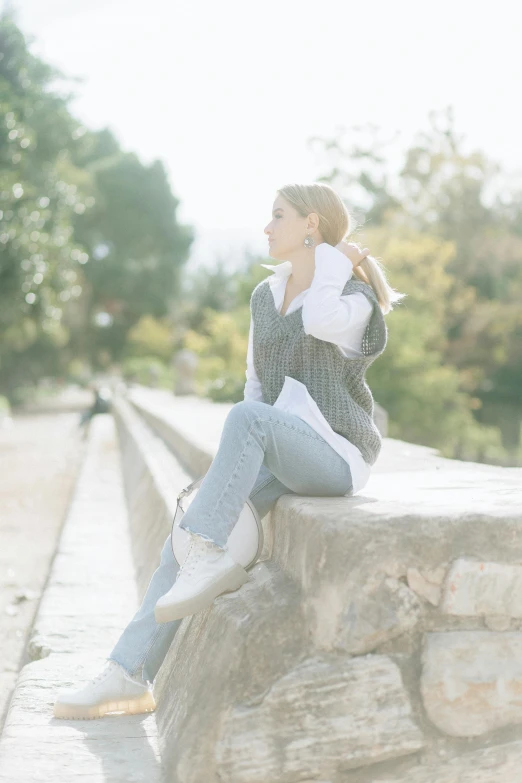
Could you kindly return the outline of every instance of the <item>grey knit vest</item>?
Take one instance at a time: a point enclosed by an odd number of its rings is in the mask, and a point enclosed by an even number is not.
[[[287,375],[304,384],[332,429],[356,445],[367,463],[373,465],[379,455],[382,443],[381,435],[373,420],[374,406],[373,396],[365,379],[365,371],[385,349],[388,335],[384,317],[373,288],[364,281],[349,279],[343,289],[343,295],[360,292],[369,298],[373,306],[373,311],[363,337],[361,350],[364,356],[353,358],[346,357],[333,343],[316,338],[303,332],[302,307],[285,316],[277,311],[268,277],[254,288],[249,302],[253,323],[253,359],[255,369],[261,383],[263,401],[273,406],[281,391]]]

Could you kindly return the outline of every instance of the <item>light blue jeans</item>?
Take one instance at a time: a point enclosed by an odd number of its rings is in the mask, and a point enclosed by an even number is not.
[[[259,401],[244,400],[237,403],[231,408],[225,421],[218,450],[196,494],[183,516],[181,526],[224,547],[248,497],[262,519],[267,514],[280,496],[284,494],[311,496],[343,496],[353,487],[349,465],[317,432],[299,417]],[[132,675],[153,681],[167,653],[181,620],[158,624],[155,619],[154,608],[159,598],[170,590],[176,579],[179,566],[173,555],[169,535],[162,549],[160,563],[153,575],[141,605],[134,617],[122,633],[109,658],[119,663]]]

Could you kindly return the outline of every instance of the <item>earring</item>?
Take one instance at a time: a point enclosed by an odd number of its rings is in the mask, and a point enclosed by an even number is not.
[[[315,242],[314,238],[308,235],[307,236],[304,241],[304,245],[308,248],[312,248],[315,244]]]

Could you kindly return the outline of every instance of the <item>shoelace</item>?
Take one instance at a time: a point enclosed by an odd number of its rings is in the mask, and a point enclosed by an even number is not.
[[[91,679],[84,687],[88,687],[97,684],[107,678],[111,673],[111,672],[121,668],[121,672],[126,679],[134,684],[142,685],[146,687],[146,683],[139,678],[135,678],[131,676],[121,667],[119,667],[117,663],[113,661],[109,661],[103,670]]]
[[[115,664],[111,660],[101,672],[91,679],[91,683],[96,683],[101,681],[106,678],[109,673],[115,668]]]
[[[212,542],[208,542],[207,546],[206,540],[196,536],[193,536],[187,555],[183,564],[180,570],[188,575],[192,574],[194,569],[201,561],[206,554],[213,552],[218,553],[218,549],[215,549],[211,546]]]

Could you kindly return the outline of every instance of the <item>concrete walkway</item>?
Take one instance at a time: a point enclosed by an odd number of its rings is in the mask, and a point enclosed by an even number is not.
[[[45,585],[84,455],[85,445],[78,425],[81,408],[89,405],[91,396],[75,394],[77,409],[73,411],[71,395],[64,395],[54,399],[54,409],[42,416],[42,410],[33,405],[31,412],[17,411],[9,421],[0,422],[0,638],[2,642],[2,654],[0,662],[0,732],[2,727],[10,699],[20,668],[27,661],[22,658],[27,639],[34,621],[42,591]]]
[[[110,415],[99,415],[92,422],[87,451],[46,589],[37,616],[29,648],[35,660],[24,667],[19,676],[0,742],[0,781],[7,783],[47,781],[71,782],[80,778],[91,783],[155,783],[161,779],[154,714],[124,717],[114,716],[92,721],[65,721],[53,719],[52,708],[56,690],[82,682],[99,671],[119,634],[136,609],[137,595],[129,541],[125,501],[122,486],[118,448],[113,419]]]

